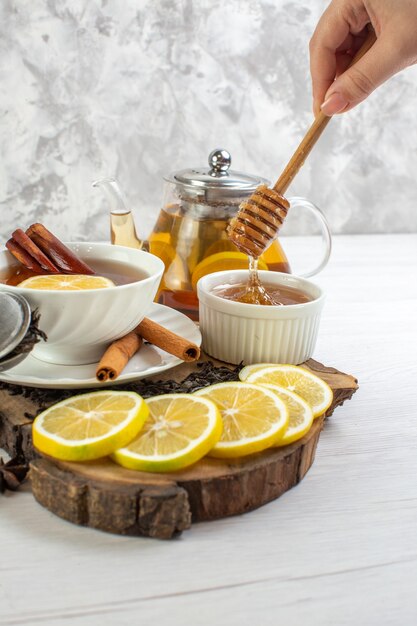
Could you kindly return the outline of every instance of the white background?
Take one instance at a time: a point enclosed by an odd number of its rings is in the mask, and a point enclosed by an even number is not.
[[[101,176],[118,177],[134,209],[138,230],[147,236],[160,206],[162,195],[162,176],[172,170],[205,165],[208,153],[218,145],[232,152],[233,168],[275,179],[312,120],[308,43],[326,0],[126,0],[122,2],[91,0],[54,1],[40,0],[2,0],[0,7],[0,80],[0,237],[3,242],[17,225],[24,227],[37,219],[65,239],[104,239],[109,236],[105,201],[90,183]],[[333,120],[290,191],[310,198],[324,210],[335,233],[417,232],[417,69],[412,67],[386,84],[356,111]]]

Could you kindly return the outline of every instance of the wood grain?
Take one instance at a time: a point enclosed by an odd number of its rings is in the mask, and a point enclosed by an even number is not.
[[[148,536],[163,539],[170,538],[191,527],[191,522],[207,521],[245,513],[277,498],[300,481],[311,467],[324,418],[319,418],[305,437],[301,441],[281,449],[273,449],[236,461],[227,461],[206,458],[188,469],[171,474],[159,475],[133,471],[118,466],[108,459],[82,464],[63,462],[44,457],[32,461],[30,472],[33,494],[38,502],[60,517],[77,524],[119,534]]]
[[[23,399],[15,395],[10,419],[3,419],[5,437],[2,445],[15,452],[20,447],[32,458],[30,474],[33,493],[37,501],[57,515],[73,523],[120,534],[141,535],[166,539],[175,536],[191,526],[191,522],[206,521],[245,513],[277,498],[300,481],[312,465],[324,417],[317,419],[305,437],[291,445],[281,448],[271,448],[263,452],[240,459],[228,460],[205,458],[190,468],[170,474],[156,474],[132,471],[119,466],[108,459],[85,463],[62,462],[47,457],[35,458],[27,437],[23,448],[23,430],[16,429],[16,414]],[[335,408],[353,395],[357,388],[356,379],[333,368],[326,367],[311,359],[304,365],[327,381],[334,391],[333,403],[326,414],[331,415]],[[192,371],[197,365],[189,364],[185,371]],[[21,428],[28,429],[28,422],[26,417]],[[176,372],[177,379],[184,374]]]

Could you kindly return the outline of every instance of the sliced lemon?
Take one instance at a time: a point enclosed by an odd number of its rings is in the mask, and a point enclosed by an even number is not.
[[[35,448],[44,453],[59,459],[66,460],[82,461],[95,459],[109,454],[118,448],[127,444],[136,436],[148,415],[148,409],[142,397],[134,392],[106,390],[71,397],[52,406],[37,416],[33,424],[33,441]]]
[[[248,269],[248,257],[245,253],[230,251],[226,251],[213,254],[205,258],[199,263],[195,267],[192,274],[191,281],[193,289],[195,290],[198,280],[204,276],[218,271],[238,269]],[[268,268],[267,264],[260,259],[258,266],[258,270],[267,270]]]
[[[267,366],[261,369],[252,371],[246,378],[246,381],[258,384],[274,384],[285,388],[296,393],[309,404],[312,409],[315,418],[321,415],[329,408],[333,399],[333,393],[331,388],[323,380],[306,369],[299,366],[284,364]]]
[[[99,289],[116,286],[111,280],[105,277],[92,275],[60,274],[52,274],[50,275],[40,275],[31,277],[21,282],[18,286],[24,288],[46,290],[76,290]]]
[[[250,375],[255,372],[259,371],[268,367],[274,367],[278,364],[270,363],[256,363],[258,364],[254,364],[248,365],[242,368],[239,373],[239,379],[242,381],[247,381],[249,376]]]
[[[219,411],[214,403],[204,398],[198,398],[189,394],[167,394],[147,399],[150,414],[138,436],[125,447],[116,451],[112,457],[117,463],[131,469],[153,472],[166,472],[178,470],[196,462],[204,456],[219,440],[222,430],[222,422]]]
[[[222,238],[215,242],[211,245],[209,247],[206,251],[206,257],[207,257],[216,253],[225,252],[238,252],[237,247],[225,236],[225,238]]]
[[[277,385],[266,384],[261,386],[269,389],[278,395],[278,396],[286,405],[289,415],[289,421],[286,429],[274,446],[285,446],[298,440],[304,436],[310,429],[314,419],[312,409],[308,403],[295,393]]]
[[[211,400],[219,407],[223,422],[223,433],[220,440],[209,453],[210,456],[226,458],[239,457],[261,451],[273,445],[280,437],[287,427],[289,418],[287,409],[283,401],[272,391],[261,386],[239,382],[227,382],[213,385],[197,391],[193,394]]]
[[[163,262],[165,266],[165,271],[169,268],[177,256],[175,249],[168,242],[163,239],[151,238],[149,241],[149,252],[159,257]],[[167,233],[161,233],[161,235],[170,235]]]
[[[155,242],[159,242],[167,244],[171,244],[172,238],[171,233],[169,232],[160,231],[156,232],[153,232],[149,237],[149,242],[151,243]]]

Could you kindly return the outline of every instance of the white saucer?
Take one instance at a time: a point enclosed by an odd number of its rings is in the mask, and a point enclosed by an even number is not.
[[[100,386],[95,374],[97,364],[80,365],[58,365],[41,361],[30,355],[24,361],[7,371],[0,373],[0,381],[9,383],[41,388],[88,388]],[[152,345],[144,344],[140,350],[129,362],[118,379],[109,383],[106,382],[104,386],[126,383],[150,376],[179,365],[183,361]],[[198,345],[201,345],[201,335],[197,326],[187,317],[174,309],[154,303],[147,317]]]

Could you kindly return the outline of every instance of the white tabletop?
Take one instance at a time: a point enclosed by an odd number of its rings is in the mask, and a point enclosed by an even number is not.
[[[289,626],[357,626],[414,625],[417,618],[417,235],[335,237],[333,256],[327,269],[316,279],[328,293],[315,359],[358,377],[360,388],[351,401],[335,411],[322,432],[314,465],[301,483],[276,501],[243,516],[195,525],[178,539],[170,541],[122,537],[72,525],[49,513],[34,501],[29,488],[0,497],[0,625],[19,624],[122,626],[136,624],[259,626],[282,624]]]

